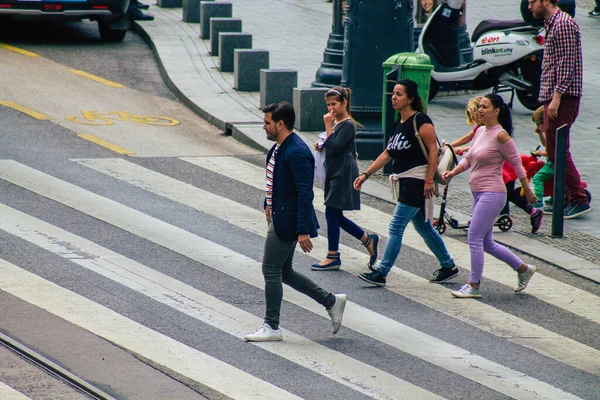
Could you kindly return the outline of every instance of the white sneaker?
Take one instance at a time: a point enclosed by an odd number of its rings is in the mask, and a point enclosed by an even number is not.
[[[479,298],[481,297],[481,293],[479,289],[476,289],[467,283],[457,291],[452,291],[451,293],[454,297],[461,298]]]
[[[333,306],[329,309],[327,311],[331,319],[333,327],[332,332],[334,335],[338,332],[341,326],[342,320],[347,298],[346,294],[335,294],[335,302]]]
[[[525,272],[518,274],[518,286],[514,288],[515,293],[516,292],[520,292],[524,290],[527,286],[529,281],[533,275],[536,271],[536,267],[532,265],[527,265],[527,269]]]
[[[255,342],[259,342],[282,341],[282,334],[280,329],[272,329],[268,323],[264,323],[262,327],[255,332],[247,335],[242,338],[246,341]]]

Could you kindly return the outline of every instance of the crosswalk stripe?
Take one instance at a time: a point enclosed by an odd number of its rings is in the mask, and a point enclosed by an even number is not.
[[[526,321],[481,302],[448,301],[448,289],[436,285],[432,285],[424,279],[400,269],[392,269],[393,273],[399,275],[400,279],[392,281],[387,286],[390,290],[489,332],[571,366],[596,375],[600,375],[600,351]],[[216,195],[120,158],[109,159],[84,159],[76,161],[82,165],[145,190],[222,219],[227,222],[261,236],[266,237],[266,225],[263,213],[246,206]],[[344,255],[344,270],[357,273],[364,271],[365,254],[348,247],[341,245],[340,249]],[[326,238],[320,237],[313,241],[315,254],[325,254],[327,250]]]
[[[176,252],[260,289],[264,287],[260,264],[254,260],[143,213],[11,160],[0,161],[0,178],[77,210]],[[348,301],[345,316],[345,326],[438,366],[517,399],[533,398],[548,399],[560,398],[569,399],[577,397],[536,379],[491,361],[414,329]],[[283,298],[322,317],[326,315],[325,310],[311,299],[295,291],[286,291]]]
[[[4,260],[0,259],[0,289],[66,320],[114,343],[162,365],[233,398],[241,398],[298,399],[298,397],[219,360],[150,329],[88,299],[61,287]]]
[[[600,323],[600,298],[580,289],[537,273],[524,293],[535,297],[557,307],[588,319],[596,323]],[[247,162],[231,157],[181,157],[182,160],[236,180],[262,190],[264,186],[264,170]],[[347,214],[351,219],[364,229],[386,235],[391,215],[368,206],[362,205],[362,211]],[[510,287],[516,286],[517,276],[515,272],[505,264],[486,253],[484,277]],[[470,254],[468,245],[446,236],[444,242],[449,252],[459,266],[466,270],[470,270]],[[415,249],[431,254],[424,244],[422,239],[410,224],[406,229],[403,239],[403,244]],[[321,189],[315,188],[315,208],[324,212],[324,206],[322,205],[323,193]]]
[[[16,210],[0,204],[0,212],[3,230],[71,261],[79,265],[212,326],[238,338],[262,325],[262,319],[200,291],[184,283],[93,243],[85,239]],[[285,342],[276,344],[268,343],[256,344],[265,350],[280,356],[373,398],[382,399],[398,398],[400,392],[405,399],[440,399],[440,397],[383,371],[290,332],[284,331]]]
[[[20,392],[17,391],[11,387],[2,382],[0,382],[0,399],[5,400],[31,400],[31,399]]]

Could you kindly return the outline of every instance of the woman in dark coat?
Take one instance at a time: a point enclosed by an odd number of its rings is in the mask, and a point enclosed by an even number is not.
[[[369,268],[375,265],[377,258],[377,249],[379,238],[377,234],[369,234],[343,215],[343,210],[360,210],[360,192],[354,189],[353,182],[359,175],[355,142],[356,134],[355,123],[350,115],[350,90],[342,87],[334,87],[326,93],[325,98],[329,112],[323,116],[327,135],[324,144],[316,143],[314,148],[318,151],[325,151],[325,182],[324,186],[328,240],[328,253],[325,259],[318,263],[311,266],[312,270],[339,270],[341,263],[339,251],[340,229],[342,229],[360,241],[367,249],[370,255]]]

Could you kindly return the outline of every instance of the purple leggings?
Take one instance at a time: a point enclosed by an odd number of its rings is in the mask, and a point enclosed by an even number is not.
[[[492,237],[492,232],[495,221],[506,202],[506,193],[498,192],[474,192],[473,211],[472,216],[468,230],[468,243],[470,248],[471,264],[471,272],[469,280],[470,283],[479,283],[483,272],[484,260],[484,251],[498,259],[506,263],[516,271],[523,263],[518,257],[505,247],[495,242]]]

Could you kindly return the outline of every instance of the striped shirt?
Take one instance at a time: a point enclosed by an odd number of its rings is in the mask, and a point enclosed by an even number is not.
[[[583,66],[580,28],[577,23],[569,14],[557,9],[550,19],[546,20],[544,24],[547,33],[545,38],[539,101],[544,102],[551,100],[555,92],[578,97],[582,96]]]
[[[273,176],[275,165],[275,158],[279,149],[279,145],[276,146],[269,160],[268,164],[266,168],[266,203],[269,208],[273,207],[272,206],[272,196],[273,180]]]

